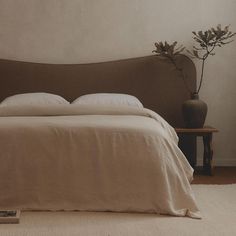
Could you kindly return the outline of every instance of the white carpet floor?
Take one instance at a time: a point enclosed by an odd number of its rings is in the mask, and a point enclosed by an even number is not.
[[[174,236],[232,236],[236,235],[236,184],[231,185],[192,185],[203,217],[202,221],[185,217],[173,217],[150,214],[105,213],[73,212],[23,212],[21,215],[20,224],[4,224],[0,225],[0,236],[43,236],[47,235],[54,236],[165,236],[163,235]]]

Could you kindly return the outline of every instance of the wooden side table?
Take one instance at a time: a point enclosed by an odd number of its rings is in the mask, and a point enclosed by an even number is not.
[[[203,172],[208,175],[213,175],[213,166],[212,162],[213,156],[213,150],[212,143],[213,133],[218,131],[217,129],[210,126],[206,126],[202,128],[175,128],[176,131],[179,137],[179,146],[180,148],[186,156],[188,160],[192,166],[194,168],[196,164],[196,139],[198,136],[203,137],[204,152],[203,157]]]

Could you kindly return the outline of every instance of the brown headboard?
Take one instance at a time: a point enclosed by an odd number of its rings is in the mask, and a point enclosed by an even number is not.
[[[174,126],[181,126],[183,123],[181,112],[181,104],[190,97],[185,88],[182,80],[179,74],[174,68],[172,64],[166,59],[155,56],[144,57],[99,63],[81,64],[47,64],[24,62],[5,60],[0,60],[0,102],[6,97],[14,94],[30,92],[46,92],[58,94],[71,101],[81,95],[92,93],[104,92],[125,93],[133,95],[137,97],[141,100],[145,107],[149,108],[157,112],[165,118],[168,122]],[[194,89],[196,85],[196,71],[193,62],[185,56],[178,56],[178,63],[185,68],[188,79],[189,86]]]

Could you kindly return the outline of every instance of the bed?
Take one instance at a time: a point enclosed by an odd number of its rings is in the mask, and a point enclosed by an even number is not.
[[[132,94],[141,100],[146,108],[84,105],[77,105],[43,106],[9,107],[5,106],[0,108],[0,193],[0,209],[63,210],[108,211],[127,212],[143,212],[156,213],[197,218],[201,217],[190,185],[193,171],[186,159],[178,147],[178,138],[173,128],[166,121],[173,125],[180,125],[182,121],[180,109],[182,102],[189,97],[171,64],[164,59],[153,56],[110,62],[76,65],[54,65],[0,60],[1,79],[0,100],[8,96],[19,93],[44,91],[61,95],[70,101],[81,95],[96,92],[111,92]],[[190,86],[195,86],[195,67],[189,59],[181,56],[177,62],[185,67],[189,77]]]

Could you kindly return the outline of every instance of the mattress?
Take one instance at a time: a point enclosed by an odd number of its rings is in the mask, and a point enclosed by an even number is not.
[[[190,183],[193,176],[193,170],[178,146],[178,138],[173,128],[158,114],[146,108],[70,105],[59,105],[57,106],[27,106],[23,107],[5,106],[0,106],[0,209],[43,210],[70,210],[93,211],[138,212],[143,212],[163,214],[178,216],[188,216],[194,218],[201,218]]]

